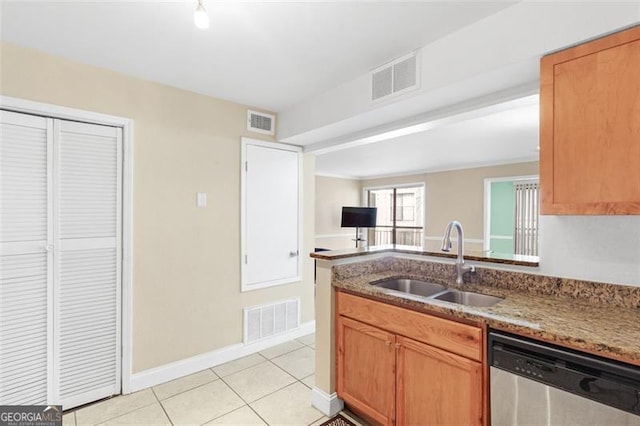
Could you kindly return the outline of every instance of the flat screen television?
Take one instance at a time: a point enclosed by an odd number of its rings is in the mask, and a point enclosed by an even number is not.
[[[376,226],[377,208],[375,207],[342,207],[342,214],[341,227],[354,227],[358,228],[361,227],[368,228]]]

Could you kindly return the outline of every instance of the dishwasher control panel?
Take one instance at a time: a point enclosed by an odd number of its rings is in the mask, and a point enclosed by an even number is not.
[[[535,379],[545,379],[548,374],[553,374],[555,371],[555,366],[544,363],[540,361],[525,357],[520,357],[516,354],[505,352],[503,347],[493,346],[493,360],[492,365],[496,367],[511,371],[523,376]]]

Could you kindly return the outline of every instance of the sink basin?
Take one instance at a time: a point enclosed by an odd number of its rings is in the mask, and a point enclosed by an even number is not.
[[[398,296],[416,300],[422,300],[426,299],[437,300],[469,306],[478,307],[490,307],[505,299],[498,297],[471,292],[450,289],[440,284],[410,279],[401,279],[403,278],[383,281],[371,284],[377,287],[389,290],[390,293],[394,293]]]
[[[476,307],[490,307],[505,299],[498,297],[476,293],[454,290],[448,290],[448,291],[432,298],[438,300]]]
[[[409,279],[394,279],[372,284],[375,286],[406,294],[411,294],[424,297],[428,297],[446,290],[446,287],[439,284]]]

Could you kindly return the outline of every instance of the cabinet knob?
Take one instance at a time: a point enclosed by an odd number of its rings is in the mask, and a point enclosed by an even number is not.
[[[390,341],[386,341],[386,346],[390,346],[392,342]]]
[[[396,343],[395,346],[396,349],[398,349],[402,346],[401,345],[400,343]]]
[[[291,251],[289,254],[290,257],[293,258],[298,256],[299,254],[300,253],[296,250],[297,251]]]

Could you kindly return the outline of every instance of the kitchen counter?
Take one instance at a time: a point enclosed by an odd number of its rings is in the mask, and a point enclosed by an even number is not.
[[[437,257],[454,259],[458,256],[454,253],[449,253],[438,251],[432,251],[416,246],[394,245],[384,245],[359,248],[325,251],[311,253],[312,258],[324,260],[336,260],[383,253],[397,253]],[[514,255],[510,255],[495,253],[488,253],[469,251],[465,251],[465,258],[466,260],[534,267],[539,267],[539,257],[535,256]]]
[[[602,356],[640,365],[640,288],[607,284],[585,282],[502,271],[478,269],[477,276],[472,278],[470,283],[459,286],[452,284],[453,269],[451,265],[405,259],[383,259],[333,266],[331,282],[334,287],[355,294],[373,298],[416,310],[488,325],[490,327],[525,335]],[[491,307],[484,308],[467,306],[434,300],[411,300],[388,293],[370,283],[392,278],[410,278],[440,283],[449,287],[503,297],[503,301]]]

